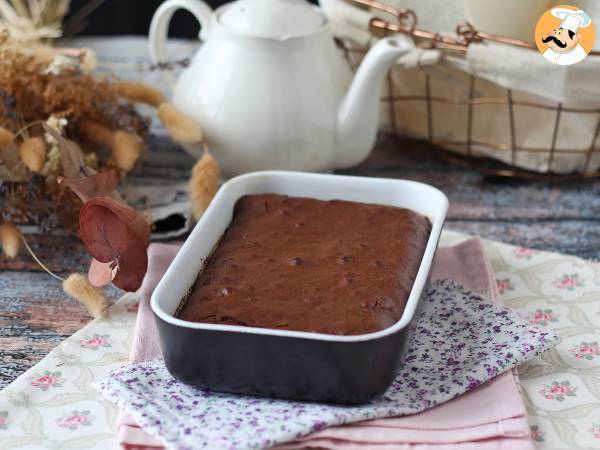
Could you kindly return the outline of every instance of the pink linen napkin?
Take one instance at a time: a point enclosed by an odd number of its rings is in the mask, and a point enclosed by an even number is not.
[[[319,431],[294,441],[278,445],[278,449],[294,449],[306,447],[319,447],[338,450],[391,449],[436,449],[457,448],[464,450],[472,448],[485,449],[533,449],[524,407],[519,393],[516,372],[509,370],[474,390],[446,403],[416,415],[367,421],[350,425],[334,427]],[[496,302],[500,302],[492,270],[485,256],[479,239],[472,239],[458,246],[439,249],[432,271],[432,280],[450,278],[468,289],[488,296]],[[141,288],[139,310],[135,329],[131,358],[131,362],[141,362],[160,357],[158,338],[149,302],[153,290],[180,247],[162,244],[152,244],[149,249],[149,262],[148,273]],[[122,412],[118,425],[118,440],[125,450],[162,448],[161,443],[146,433],[127,415]]]

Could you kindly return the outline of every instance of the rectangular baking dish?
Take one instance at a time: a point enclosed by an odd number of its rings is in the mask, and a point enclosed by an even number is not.
[[[403,358],[413,319],[417,314],[419,299],[426,284],[448,207],[448,200],[442,192],[431,186],[413,181],[279,171],[267,171],[247,174],[232,179],[223,185],[207,210],[193,230],[155,290],[151,298],[151,307],[155,317],[166,367],[173,377],[187,384],[216,391],[308,401],[350,404],[366,403],[383,394],[391,384]],[[380,331],[363,335],[343,336],[239,326],[196,323],[174,318],[175,311],[194,283],[209,256],[231,221],[235,203],[242,195],[272,193],[325,200],[336,199],[409,208],[429,218],[433,227],[403,315],[394,325]]]

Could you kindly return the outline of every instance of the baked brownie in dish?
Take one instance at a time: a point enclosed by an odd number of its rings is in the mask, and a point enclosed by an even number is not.
[[[401,317],[424,253],[431,228],[428,219],[408,209],[336,200],[325,201],[272,194],[242,196],[235,205],[233,219],[196,282],[178,315],[181,319],[196,322],[237,325],[343,335],[363,334],[381,330],[394,324]]]

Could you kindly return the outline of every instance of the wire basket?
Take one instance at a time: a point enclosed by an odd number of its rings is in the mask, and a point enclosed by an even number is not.
[[[395,67],[388,74],[386,81],[386,92],[381,99],[382,105],[387,112],[391,129],[396,135],[404,134],[397,113],[397,105],[402,104],[419,105],[423,110],[423,131],[418,137],[441,149],[439,154],[453,162],[481,171],[488,175],[552,181],[600,177],[600,147],[597,143],[600,131],[600,108],[583,108],[566,106],[562,104],[519,98],[519,93],[497,86],[493,95],[478,96],[478,83],[491,83],[478,78],[476,74],[466,74],[462,81],[466,96],[450,96],[434,92],[432,76],[422,70],[423,82],[421,92],[401,93],[395,83],[395,76],[402,68]],[[419,29],[417,25],[417,15],[411,10],[400,10],[372,0],[348,0],[355,4],[381,11],[391,16],[389,21],[381,18],[372,18],[368,28],[373,37],[381,37],[394,33],[408,34],[413,38],[417,47],[439,49],[445,54],[464,55],[472,42],[491,41],[535,50],[535,44],[528,42],[478,31],[469,22],[456,26],[456,36],[448,36]],[[553,126],[548,128],[548,145],[529,146],[519,143],[517,126],[514,117],[525,110],[530,114],[542,114]],[[452,105],[464,110],[463,134],[459,137],[450,138],[439,132],[434,109],[443,105]],[[566,114],[573,118],[585,118],[589,133],[589,144],[579,148],[560,145],[561,124]],[[498,118],[506,122],[506,131],[493,139],[481,140],[475,135],[474,122],[481,109],[493,104]],[[352,46],[342,41],[342,46],[351,65],[356,67],[368,49]],[[531,168],[521,163],[524,157],[540,162],[539,167]],[[591,51],[591,55],[600,55],[598,51]],[[564,166],[573,168],[565,172]]]

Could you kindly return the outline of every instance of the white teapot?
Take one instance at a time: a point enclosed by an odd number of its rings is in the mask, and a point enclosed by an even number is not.
[[[204,42],[176,84],[172,103],[202,126],[208,146],[222,165],[225,176],[266,169],[321,171],[354,166],[367,157],[375,142],[378,125],[379,100],[384,77],[387,71],[399,57],[411,50],[411,44],[396,37],[383,38],[369,51],[359,68],[350,87],[351,71],[335,44],[327,19],[320,9],[302,0],[239,0],[222,6],[213,12],[209,6],[200,0],[167,0],[157,10],[151,24],[149,40],[151,58],[156,63],[167,61],[165,46],[170,18],[179,7],[190,11],[201,24],[200,37]],[[200,155],[202,150],[199,146],[186,146],[191,154]]]

